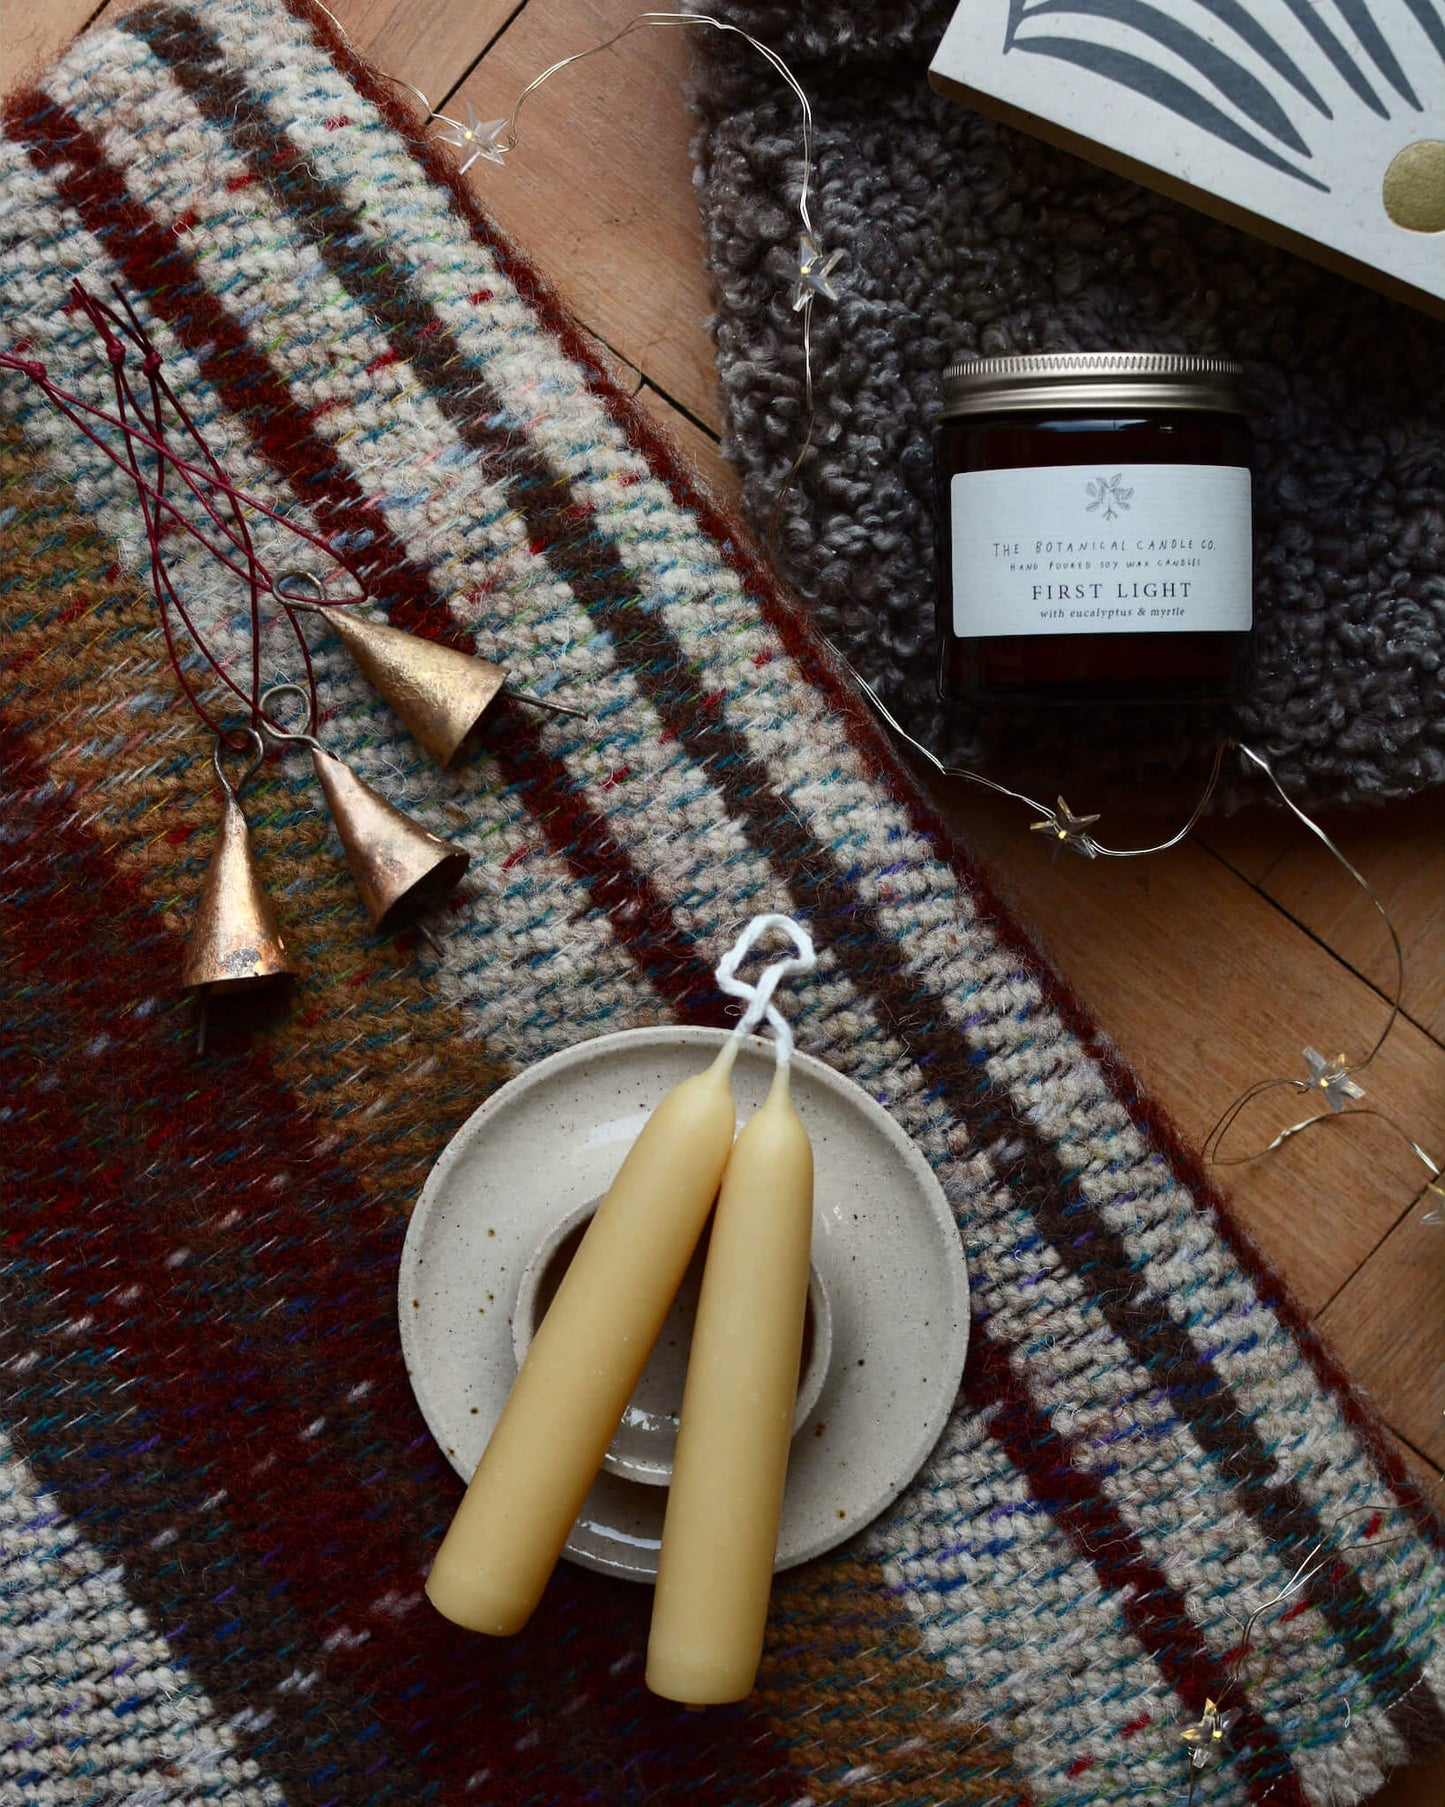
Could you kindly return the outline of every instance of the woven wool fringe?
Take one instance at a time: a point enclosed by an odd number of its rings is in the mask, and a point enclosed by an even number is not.
[[[1435,1532],[1376,1428],[1170,1130],[944,836],[766,571],[597,368],[540,277],[491,227],[377,82],[304,5],[218,0],[198,10],[152,4],[88,39],[8,107],[0,166],[0,333],[100,402],[108,377],[66,295],[72,278],[124,284],[235,479],[348,546],[393,623],[456,638],[591,710],[586,725],[499,712],[470,764],[435,771],[332,643],[316,643],[328,746],[426,826],[469,849],[499,882],[462,892],[444,927],[442,967],[369,935],[300,757],[269,765],[247,800],[259,863],[307,969],[284,1021],[227,1036],[200,1066],[174,975],[216,821],[206,746],[164,666],[132,497],[111,467],[18,382],[3,389],[7,1014],[15,1031],[0,1299],[0,1801],[300,1803],[695,1801],[706,1807],[878,1802],[1182,1802],[1187,1787],[1181,1729],[1212,1697],[1238,1709],[1233,1752],[1200,1779],[1201,1802],[1351,1803],[1445,1735],[1440,1637],[1445,1578]],[[413,1406],[398,1352],[393,1286],[406,1213],[431,1159],[486,1092],[525,1063],[604,1029],[724,1020],[710,970],[749,916],[796,914],[826,951],[793,1016],[799,1043],[880,1098],[934,1166],[968,1244],[975,1320],[963,1395],[935,1455],[895,1508],[837,1554],[781,1582],[759,1693],[740,1709],[688,1716],[644,1692],[647,1593],[563,1566],[529,1632],[505,1644],[464,1638],[426,1609],[419,1583],[459,1491]],[[176,579],[225,653],[244,651],[244,601],[175,539]],[[1235,1658],[1240,1624],[1324,1537],[1341,1551]]]

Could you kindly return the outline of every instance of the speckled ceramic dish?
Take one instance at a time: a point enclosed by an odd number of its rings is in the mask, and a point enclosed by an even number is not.
[[[669,1485],[708,1239],[705,1231],[639,1382],[603,1460],[608,1471],[648,1485]],[[560,1218],[541,1239],[523,1272],[510,1323],[514,1357],[518,1368],[602,1196],[597,1197]],[[831,1358],[831,1304],[815,1262],[810,1274],[794,1429],[795,1434],[810,1417],[824,1385]]]
[[[776,1566],[781,1569],[815,1557],[857,1532],[896,1497],[932,1449],[956,1395],[968,1337],[967,1277],[961,1243],[945,1199],[927,1163],[889,1116],[857,1087],[811,1057],[794,1061],[794,1102],[813,1140],[816,1168],[813,1262],[831,1305],[831,1356],[818,1401],[794,1438]],[[651,1110],[673,1085],[704,1067],[726,1032],[693,1028],[662,1028],[598,1038],[540,1062],[497,1091],[457,1132],[428,1177],[408,1231],[399,1278],[399,1315],[407,1372],[428,1426],[460,1475],[471,1476],[516,1373],[511,1322],[524,1272],[538,1247],[561,1220],[603,1193]],[[567,1554],[587,1567],[647,1582],[655,1576],[666,1493],[603,1470],[568,1541]],[[740,1124],[763,1101],[774,1071],[770,1045],[761,1039],[741,1049],[732,1080]]]

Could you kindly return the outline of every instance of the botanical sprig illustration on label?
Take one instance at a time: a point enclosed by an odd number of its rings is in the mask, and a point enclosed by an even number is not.
[[[1109,477],[1100,476],[1087,482],[1084,489],[1090,498],[1085,512],[1103,511],[1102,518],[1106,521],[1113,520],[1118,514],[1127,510],[1134,492],[1132,487],[1123,486],[1121,472]]]

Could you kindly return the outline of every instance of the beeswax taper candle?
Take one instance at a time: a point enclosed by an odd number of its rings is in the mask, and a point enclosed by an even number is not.
[[[659,1103],[628,1154],[592,1222],[540,1326],[426,1582],[427,1595],[438,1610],[461,1626],[495,1635],[516,1633],[535,1609],[655,1342],[716,1195],[736,1127],[730,1075],[738,1043],[729,1039],[708,1070],[677,1085]]]
[[[764,1639],[796,1398],[808,1283],[813,1202],[813,1154],[808,1135],[791,1102],[788,1064],[781,1062],[765,1103],[741,1131],[726,1168],[709,1245],[688,1369],[662,1543],[646,1670],[648,1688],[670,1699],[697,1706],[741,1700],[752,1690]]]

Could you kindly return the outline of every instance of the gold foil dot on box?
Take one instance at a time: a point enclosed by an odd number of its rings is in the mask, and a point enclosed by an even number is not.
[[[1424,233],[1445,232],[1445,140],[1419,140],[1404,147],[1391,161],[1382,183],[1382,195],[1385,211],[1392,222],[1403,229]]]

